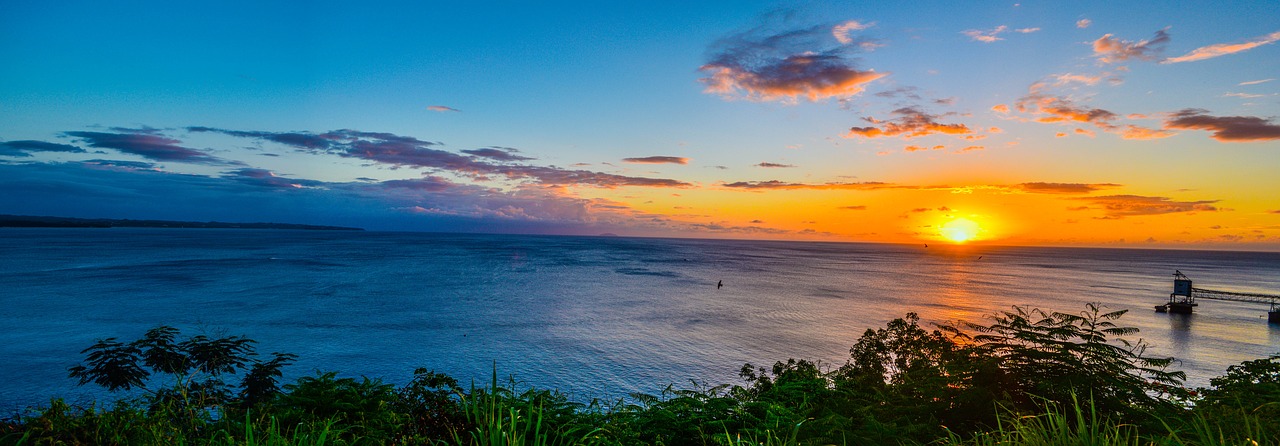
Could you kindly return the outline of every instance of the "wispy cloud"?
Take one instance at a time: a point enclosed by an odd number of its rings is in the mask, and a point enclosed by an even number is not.
[[[1207,110],[1199,109],[1184,109],[1171,114],[1164,122],[1165,128],[1176,129],[1187,129],[1204,130],[1213,132],[1212,137],[1218,141],[1231,142],[1266,141],[1280,139],[1280,126],[1267,119],[1248,116],[1211,116]]]
[[[771,168],[792,168],[796,167],[795,165],[785,164],[766,162],[762,162],[754,165],[758,167]]]
[[[83,149],[73,145],[63,144],[32,140],[0,141],[0,156],[15,157],[30,157],[32,152],[54,152],[77,153],[86,153]]]
[[[1249,81],[1241,82],[1237,85],[1242,86],[1253,85],[1260,84],[1273,81],[1276,79],[1274,78],[1267,78],[1269,79],[1264,79]]]
[[[1142,196],[1136,195],[1109,195],[1111,196],[1088,197],[1075,198],[1101,208],[1107,217],[1120,218],[1132,216],[1170,214],[1177,213],[1206,212],[1215,212],[1220,210],[1212,205],[1219,200],[1187,201],[1178,201],[1165,197]]]
[[[1075,25],[1077,28],[1082,29],[1088,28],[1092,23],[1091,19],[1081,19],[1076,22]]]
[[[904,138],[910,138],[935,134],[953,134],[958,135],[969,134],[973,131],[963,124],[944,124],[937,121],[938,116],[929,114],[915,107],[905,107],[890,112],[895,118],[883,121],[870,117],[864,119],[868,122],[879,126],[859,127],[851,127],[845,138],[863,137],[870,138],[900,136]]]
[[[856,40],[850,36],[850,32],[864,30],[874,26],[875,22],[869,22],[865,23],[855,20],[852,20],[833,26],[831,32],[834,38],[841,44],[850,44]]]
[[[325,184],[319,181],[303,179],[294,179],[278,176],[273,172],[265,169],[255,168],[242,168],[224,174],[223,178],[233,180],[245,184],[268,188],[276,188],[297,189],[307,187],[316,187]]]
[[[1166,29],[1157,30],[1153,38],[1136,42],[1121,40],[1116,38],[1111,34],[1106,34],[1096,40],[1092,44],[1095,55],[1101,63],[1115,63],[1132,59],[1139,60],[1156,60],[1160,58],[1165,46],[1171,39]]]
[[[943,145],[937,145],[930,147],[919,146],[913,145],[908,145],[904,147],[904,152],[912,152],[930,150],[941,150],[947,147]]]
[[[462,150],[461,152],[475,156],[487,158],[499,161],[512,162],[534,160],[535,158],[518,155],[519,150],[513,148],[499,147],[489,147],[480,149]]]
[[[837,209],[844,210],[866,210],[868,206],[862,205],[852,205],[848,206],[842,206],[837,208]]]
[[[1014,188],[1031,193],[1058,194],[1086,194],[1105,189],[1121,187],[1121,184],[1109,183],[1063,183],[1041,182],[1029,182],[1015,185]]]
[[[164,161],[198,164],[221,165],[232,165],[240,163],[226,161],[199,150],[183,147],[178,145],[182,141],[151,133],[115,133],[80,131],[67,131],[64,135],[75,138],[92,147],[112,149],[121,152],[136,155],[156,161]]]
[[[676,164],[685,165],[689,163],[689,158],[673,156],[650,156],[646,157],[625,158],[621,161],[628,163],[643,164]]]
[[[1215,44],[1197,48],[1182,56],[1174,57],[1163,60],[1161,63],[1177,63],[1203,60],[1230,54],[1242,52],[1256,47],[1273,43],[1280,40],[1280,30],[1263,36],[1257,37],[1246,42],[1226,44]]]
[[[837,35],[834,27],[822,25],[774,33],[764,26],[721,39],[714,46],[710,60],[698,69],[709,76],[698,80],[706,85],[705,92],[728,98],[740,97],[755,101],[793,101],[803,98],[813,101],[829,98],[846,98],[862,92],[867,84],[888,74],[858,68],[849,55],[850,49],[857,49],[860,45],[849,45],[855,41],[848,33],[855,28],[849,27]],[[834,47],[830,41],[834,35],[836,40]]]
[[[968,36],[974,41],[978,41],[986,43],[991,43],[1005,39],[999,37],[999,35],[1010,31],[1020,33],[1031,33],[1039,31],[1041,28],[1023,28],[1011,30],[1005,25],[1001,25],[989,30],[982,30],[974,29],[962,31],[961,34]]]
[[[784,182],[776,180],[758,181],[736,182],[723,185],[729,188],[749,190],[801,190],[805,189],[822,190],[871,190],[893,188],[898,187],[888,183],[875,182],[831,183],[812,184],[810,183],[796,183]]]
[[[279,133],[255,131],[240,131],[201,127],[188,127],[189,132],[215,132],[233,136],[271,141],[309,152],[327,153],[345,157],[362,159],[397,167],[412,167],[442,170],[482,180],[495,175],[513,180],[527,180],[546,185],[582,185],[606,188],[629,186],[656,187],[688,187],[689,183],[671,179],[635,177],[582,170],[572,170],[555,167],[527,165],[496,164],[477,159],[477,157],[492,157],[494,152],[484,151],[478,156],[469,156],[433,148],[439,143],[388,133],[343,129],[317,134],[306,132],[293,132]]]
[[[1166,138],[1174,135],[1177,133],[1161,129],[1155,129],[1133,125],[1125,125],[1119,133],[1123,139],[1138,140],[1149,140]]]
[[[460,112],[460,110],[448,106],[438,105],[432,105],[426,107],[428,111],[441,112]]]

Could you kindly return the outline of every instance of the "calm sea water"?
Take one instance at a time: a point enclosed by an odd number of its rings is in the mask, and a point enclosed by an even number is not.
[[[1280,352],[1280,325],[1266,323],[1266,305],[1204,300],[1193,316],[1158,314],[1151,310],[1171,293],[1173,270],[1180,269],[1204,288],[1280,294],[1280,253],[859,244],[358,232],[161,229],[2,229],[0,239],[0,409],[47,403],[51,396],[87,399],[96,394],[66,377],[66,368],[82,360],[80,350],[105,337],[133,340],[155,325],[173,325],[187,334],[242,335],[257,340],[260,352],[292,352],[301,358],[285,372],[292,378],[322,370],[405,383],[415,367],[429,367],[467,381],[486,382],[494,369],[525,384],[560,389],[579,399],[622,396],[629,392],[656,393],[668,385],[737,383],[736,372],[746,362],[763,365],[793,357],[817,360],[834,367],[844,363],[861,332],[915,311],[927,322],[974,321],[1015,304],[1078,313],[1088,301],[1131,311],[1120,322],[1140,329],[1151,354],[1177,357],[1190,385],[1204,385],[1230,365]]]

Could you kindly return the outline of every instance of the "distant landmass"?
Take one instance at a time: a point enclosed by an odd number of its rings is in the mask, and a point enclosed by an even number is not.
[[[0,215],[0,227],[55,228],[102,228],[125,227],[156,228],[219,228],[242,229],[280,229],[303,230],[349,230],[362,231],[362,228],[331,226],[278,223],[256,223],[200,222],[156,220],[108,219],[93,219],[41,216]]]

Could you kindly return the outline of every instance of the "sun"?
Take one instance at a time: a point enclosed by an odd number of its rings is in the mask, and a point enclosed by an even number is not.
[[[962,243],[974,239],[978,234],[981,228],[976,222],[963,218],[957,218],[941,226],[940,231],[943,237],[957,243]]]

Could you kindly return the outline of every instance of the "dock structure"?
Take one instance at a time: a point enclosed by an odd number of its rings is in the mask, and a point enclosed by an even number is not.
[[[1193,287],[1192,279],[1175,269],[1174,278],[1174,288],[1167,303],[1155,306],[1156,311],[1183,314],[1191,314],[1194,307],[1198,306],[1197,299],[1203,299],[1244,302],[1261,303],[1269,304],[1268,321],[1272,323],[1280,323],[1280,295],[1274,295],[1214,290]]]

